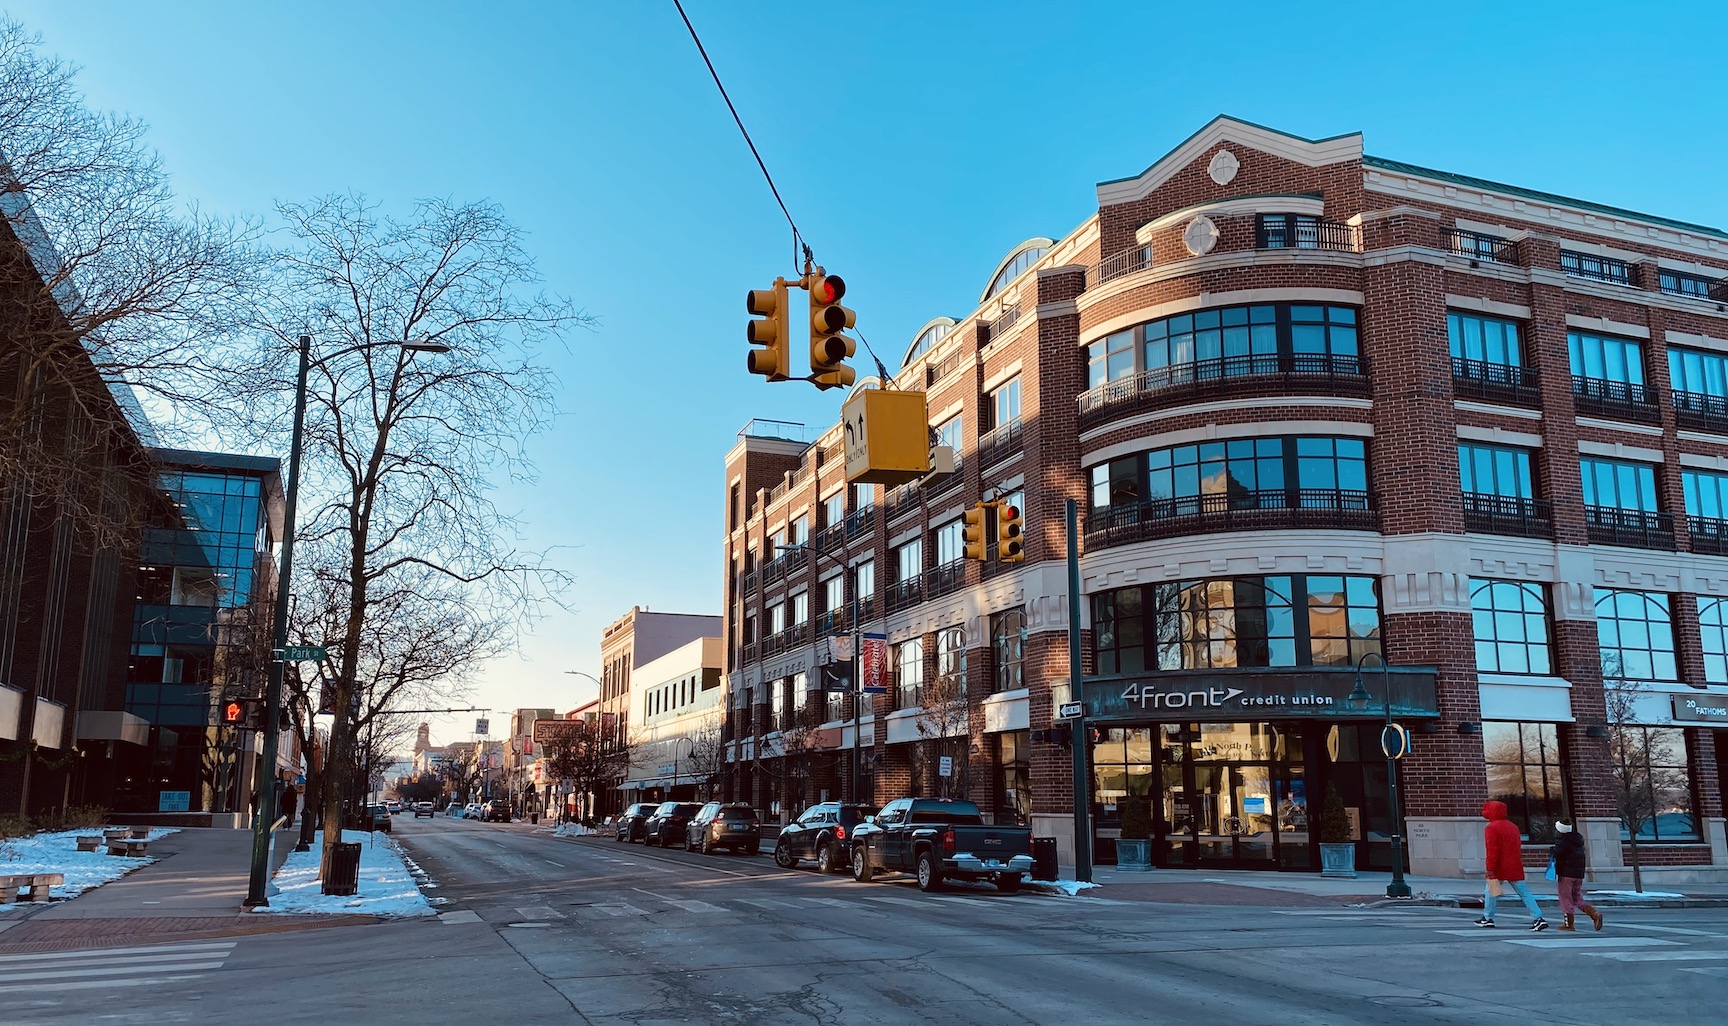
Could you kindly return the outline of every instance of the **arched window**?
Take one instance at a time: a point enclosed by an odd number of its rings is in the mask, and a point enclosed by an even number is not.
[[[1699,613],[1705,668],[1705,680],[1711,683],[1728,684],[1728,600],[1716,599],[1699,601]]]
[[[1477,580],[1473,582],[1472,603],[1477,669],[1481,671],[1513,673],[1548,674],[1551,668],[1547,621],[1548,609],[1541,584],[1499,580]]]
[[[905,367],[935,347],[954,327],[956,321],[946,317],[940,317],[928,322],[919,332],[905,354],[901,366]]]
[[[959,626],[942,629],[937,635],[936,697],[939,703],[963,699],[966,693],[966,641],[964,628]]]
[[[994,691],[998,693],[1016,690],[1024,686],[1024,642],[1026,630],[1026,616],[1024,606],[992,615],[990,623]]]
[[[1026,244],[1014,253],[999,270],[984,293],[982,300],[986,301],[998,294],[1004,288],[1027,270],[1049,250],[1048,240],[1039,240]]]
[[[1595,589],[1595,601],[1603,676],[1609,680],[1670,681],[1678,679],[1668,595],[1664,594],[1623,590]]]
[[[923,687],[923,646],[921,638],[915,638],[898,645],[895,665],[899,696],[898,708],[903,709],[918,707]]]

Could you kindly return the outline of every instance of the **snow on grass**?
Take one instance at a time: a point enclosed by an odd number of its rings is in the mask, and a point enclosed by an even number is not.
[[[76,837],[99,835],[102,829],[81,829],[43,833],[0,841],[0,876],[42,873],[61,873],[66,883],[50,888],[54,899],[68,899],[112,881],[158,860],[154,857],[137,858],[107,855],[105,844],[93,852],[79,852],[76,845]],[[152,841],[176,832],[179,828],[152,828],[148,839]],[[0,910],[13,906],[0,902]]]
[[[309,851],[291,853],[272,881],[280,893],[269,896],[270,905],[253,910],[262,913],[307,914],[361,914],[397,918],[425,916],[436,914],[416,884],[401,847],[387,834],[348,830],[343,832],[342,841],[362,844],[356,895],[323,895],[318,875],[322,854],[323,835],[320,830]]]

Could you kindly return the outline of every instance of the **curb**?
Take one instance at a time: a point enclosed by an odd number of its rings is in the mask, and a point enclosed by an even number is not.
[[[1665,898],[1644,900],[1616,897],[1590,898],[1587,893],[1591,906],[1601,908],[1655,908],[1697,909],[1728,908],[1728,897]],[[1482,896],[1470,895],[1438,899],[1437,903],[1449,904],[1455,907],[1475,909],[1485,907]],[[1539,907],[1548,906],[1559,907],[1558,898],[1538,895],[1536,899]],[[1504,896],[1501,904],[1507,904]],[[1389,901],[1384,904],[1393,904],[1397,902]],[[1515,896],[1512,904],[1517,904]]]

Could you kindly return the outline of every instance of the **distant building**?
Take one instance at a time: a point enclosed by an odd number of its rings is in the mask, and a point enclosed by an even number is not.
[[[717,775],[711,761],[706,770],[698,768],[694,754],[715,752],[720,741],[724,711],[722,684],[724,653],[723,638],[716,636],[698,638],[655,659],[639,664],[632,678],[630,708],[632,764],[622,787],[624,803],[654,800],[705,800],[714,794]]]
[[[601,732],[616,738],[631,738],[632,682],[635,669],[700,638],[722,636],[722,617],[697,614],[656,613],[641,607],[634,607],[607,627],[602,637],[602,677],[598,711]],[[615,791],[597,796],[596,814],[603,816],[619,811],[624,803],[620,792]]]

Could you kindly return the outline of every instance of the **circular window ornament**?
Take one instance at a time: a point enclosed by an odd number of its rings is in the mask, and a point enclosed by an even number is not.
[[[1219,229],[1211,219],[1203,215],[1190,222],[1184,232],[1183,241],[1190,253],[1197,257],[1206,255],[1214,249],[1219,237]]]
[[[1235,179],[1240,167],[1240,163],[1233,153],[1227,150],[1220,150],[1211,160],[1208,167],[1208,174],[1214,182],[1220,185],[1226,185]]]

